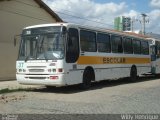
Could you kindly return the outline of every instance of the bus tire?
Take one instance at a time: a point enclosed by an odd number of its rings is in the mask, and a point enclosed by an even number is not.
[[[91,87],[91,83],[93,74],[90,70],[85,70],[83,76],[83,80],[81,84],[80,83],[80,88],[83,89],[89,89]]]
[[[136,66],[132,66],[131,68],[130,75],[130,80],[131,82],[135,82],[137,79],[137,71]]]
[[[55,88],[55,86],[50,86],[46,85],[46,87],[45,85],[46,89],[51,90]]]
[[[158,73],[154,75],[156,78],[160,78],[160,74]]]

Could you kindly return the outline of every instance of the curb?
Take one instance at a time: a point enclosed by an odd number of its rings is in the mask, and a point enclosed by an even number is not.
[[[7,79],[3,80],[5,79],[0,79],[0,82],[4,82],[11,81],[18,81],[14,79]]]

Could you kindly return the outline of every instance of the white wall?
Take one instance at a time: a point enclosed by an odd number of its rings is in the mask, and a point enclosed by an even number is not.
[[[56,22],[56,20],[48,13],[42,8],[40,8],[38,4],[33,0],[13,0],[9,1],[0,1],[0,80],[15,79],[16,70],[15,65],[16,67],[16,58],[17,60],[19,42],[15,48],[13,42],[14,40],[14,35],[19,34],[21,34],[21,32],[24,27],[37,24],[50,23]],[[19,3],[22,2],[24,3]]]

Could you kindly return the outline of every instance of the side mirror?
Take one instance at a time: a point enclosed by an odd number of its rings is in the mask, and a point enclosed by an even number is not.
[[[15,35],[14,38],[14,48],[16,46],[17,42],[17,37],[20,37],[21,35],[22,34],[18,35]]]
[[[67,28],[66,27],[62,27],[62,34],[66,34],[67,30]]]
[[[16,37],[14,35],[14,48],[16,45]]]

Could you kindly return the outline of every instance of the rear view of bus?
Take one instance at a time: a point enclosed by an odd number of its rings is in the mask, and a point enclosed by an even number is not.
[[[17,72],[16,77],[18,82],[22,84],[50,85],[58,86],[62,86],[66,84],[63,77],[64,77],[64,69],[63,69],[65,53],[65,44],[64,46],[66,35],[66,29],[63,25],[59,24],[54,24],[48,25],[50,24],[46,25],[40,25],[28,27],[24,29],[22,33],[20,46],[18,58],[16,65]]]

